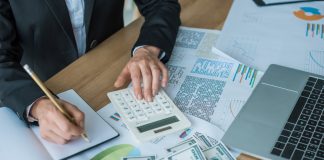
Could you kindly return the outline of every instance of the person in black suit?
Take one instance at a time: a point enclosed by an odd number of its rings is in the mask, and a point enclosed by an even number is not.
[[[39,124],[42,137],[55,143],[64,144],[73,138],[82,134],[83,130],[84,114],[71,104],[61,101],[62,105],[73,115],[78,125],[73,125],[58,111],[23,69],[21,64],[27,64],[45,81],[59,71],[123,27],[123,0],[0,0],[0,103],[13,109],[21,119],[29,124],[35,121]],[[115,82],[115,87],[121,87],[128,79],[132,80],[135,93],[138,99],[144,98],[150,102],[161,85],[166,86],[168,79],[167,69],[162,62],[166,63],[171,54],[180,23],[180,6],[177,0],[134,0],[145,20],[140,32],[139,37],[132,50],[132,57]],[[143,81],[143,88],[139,85]]]

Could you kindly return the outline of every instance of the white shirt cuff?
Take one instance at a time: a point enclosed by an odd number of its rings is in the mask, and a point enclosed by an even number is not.
[[[37,122],[38,120],[31,116],[30,112],[34,104],[39,100],[45,97],[46,96],[43,96],[41,97],[36,100],[30,105],[26,108],[26,115],[28,122]]]
[[[132,57],[133,56],[135,55],[137,50],[146,46],[147,45],[141,45],[143,46],[139,46],[135,47],[135,48],[132,53]],[[158,58],[161,60],[165,57],[166,53],[164,52],[161,53],[163,54],[160,54]]]

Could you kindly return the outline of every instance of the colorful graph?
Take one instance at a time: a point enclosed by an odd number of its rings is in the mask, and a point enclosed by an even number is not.
[[[298,10],[293,12],[296,17],[303,20],[308,21],[314,21],[319,20],[323,18],[324,18],[324,14],[323,16],[320,12],[319,9],[311,7],[302,7]]]
[[[192,130],[192,129],[189,128],[187,129],[180,134],[179,136],[182,140],[183,139],[190,135],[190,134]]]
[[[258,70],[254,69],[243,64],[239,64],[234,75],[232,80],[234,81],[232,82],[238,81],[239,83],[243,83],[243,81],[250,81],[248,82],[250,87],[253,88],[258,72]],[[239,79],[236,79],[237,78]]]
[[[141,155],[139,150],[133,146],[128,144],[120,144],[122,145],[118,145],[108,148],[101,152],[91,159],[92,160],[119,160],[123,157],[138,156],[140,156]]]
[[[324,39],[324,24],[323,24],[307,23],[306,26],[306,37],[313,37],[311,38],[317,37],[323,39]]]
[[[110,118],[116,121],[119,121],[121,117],[120,116],[118,113],[114,113],[114,114],[110,116]]]
[[[309,22],[306,24],[306,32],[305,36],[307,37],[324,39],[324,24],[316,23],[312,23],[309,21],[317,21],[323,19],[324,17],[320,11],[319,9],[312,7],[302,7],[298,10],[293,12],[293,13],[297,18]]]

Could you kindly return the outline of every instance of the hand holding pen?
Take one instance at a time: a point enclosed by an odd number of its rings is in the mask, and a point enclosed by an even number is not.
[[[84,114],[75,106],[67,102],[57,99],[45,86],[40,80],[34,72],[25,64],[24,68],[27,72],[44,92],[47,97],[45,98],[41,98],[34,103],[31,112],[32,116],[39,121],[41,136],[45,139],[52,142],[60,144],[64,144],[75,137],[81,136],[85,141],[90,142],[83,128],[84,126]]]

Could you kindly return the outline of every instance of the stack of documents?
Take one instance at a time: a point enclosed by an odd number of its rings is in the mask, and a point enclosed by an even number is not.
[[[226,55],[226,54],[216,49],[213,49],[213,42],[216,43],[220,32],[216,30],[196,29],[195,28],[181,27],[178,35],[173,53],[167,65],[169,71],[170,77],[168,86],[165,90],[174,102],[180,109],[184,113],[203,119],[215,125],[225,132],[228,128],[245,103],[262,76],[263,72],[243,64]],[[212,43],[206,43],[211,41]]]

